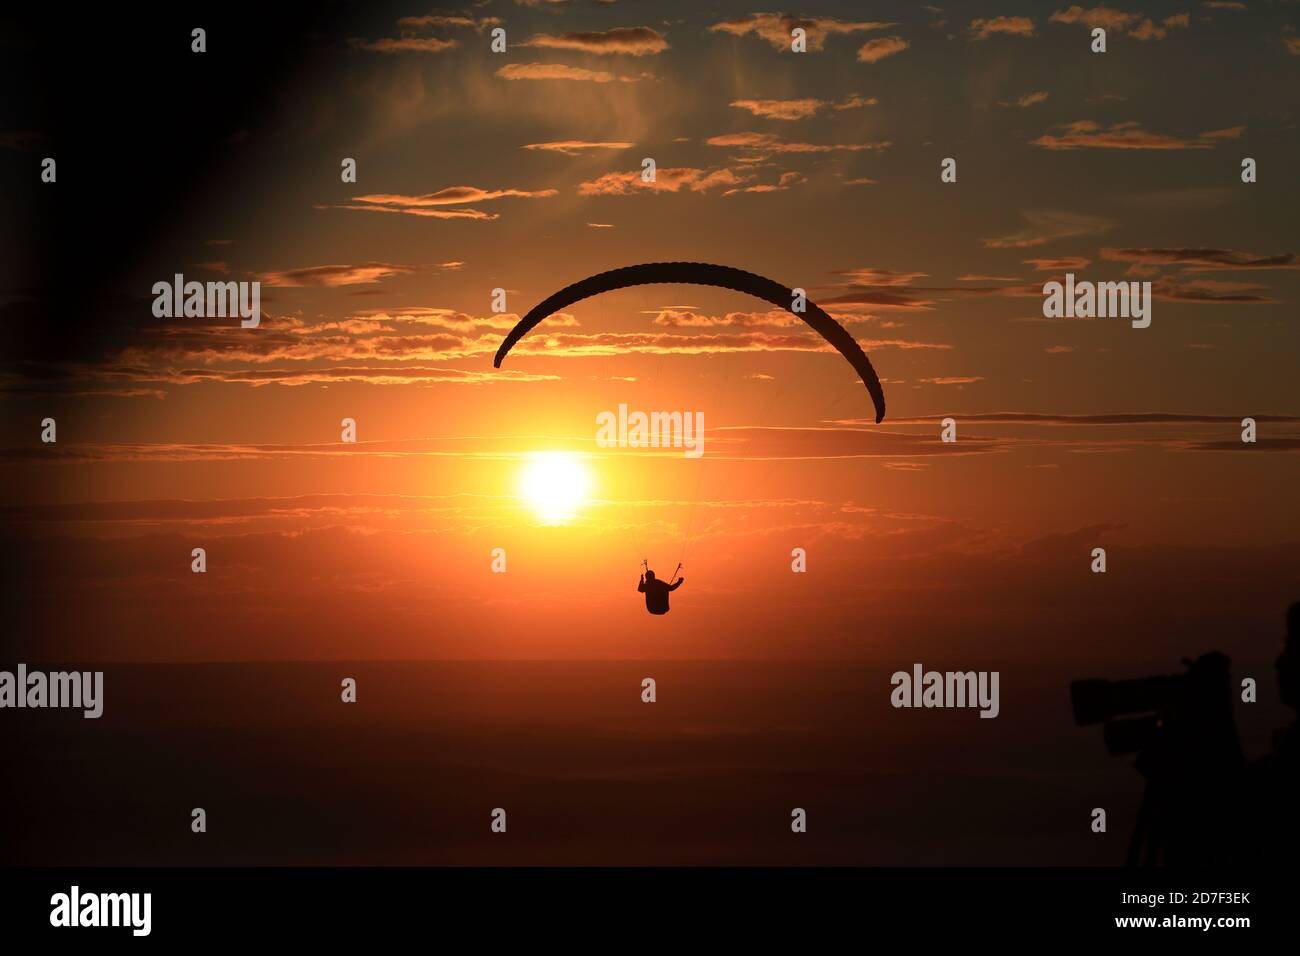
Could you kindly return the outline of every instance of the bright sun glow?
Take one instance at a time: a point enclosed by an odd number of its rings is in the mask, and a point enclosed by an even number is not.
[[[563,452],[546,452],[532,455],[520,478],[519,489],[522,496],[528,501],[537,517],[546,524],[564,524],[573,518],[581,506],[587,502],[591,476],[578,456]]]

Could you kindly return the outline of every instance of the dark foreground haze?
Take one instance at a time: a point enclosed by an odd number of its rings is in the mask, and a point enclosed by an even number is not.
[[[1142,786],[1128,758],[1107,758],[1098,728],[1075,728],[1071,722],[1067,684],[1077,674],[1003,668],[1000,718],[981,721],[976,710],[894,710],[889,704],[889,666],[846,662],[632,662],[604,662],[87,665],[105,671],[105,716],[85,721],[77,711],[9,711],[17,745],[7,753],[19,826],[0,842],[0,863],[45,865],[634,864],[1105,865],[1121,862]],[[1285,720],[1279,708],[1265,702],[1236,714],[1248,754],[1267,749],[1269,729]],[[1107,807],[1111,832],[1093,835],[1087,824],[1092,806]],[[640,702],[640,681],[649,675],[658,681],[658,702]],[[790,834],[790,811],[808,810],[808,834]],[[357,678],[358,703],[340,703],[340,681]],[[190,832],[190,811],[207,810],[208,833]],[[490,833],[491,810],[507,810],[508,832]]]

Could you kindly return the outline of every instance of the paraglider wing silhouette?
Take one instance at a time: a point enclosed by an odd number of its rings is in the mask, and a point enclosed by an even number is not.
[[[806,311],[799,313],[792,312],[794,291],[774,281],[740,269],[712,264],[687,262],[663,262],[629,266],[601,273],[575,283],[551,295],[528,312],[509,333],[496,353],[493,366],[498,368],[515,343],[550,315],[581,300],[609,291],[643,284],[694,284],[725,288],[751,295],[791,312],[806,322],[844,356],[858,373],[873,401],[877,424],[884,419],[886,405],[882,387],[868,357],[850,333],[822,309],[810,301],[806,301]]]

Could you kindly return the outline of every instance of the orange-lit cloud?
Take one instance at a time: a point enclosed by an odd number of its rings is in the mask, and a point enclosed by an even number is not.
[[[565,140],[541,143],[528,144],[521,148],[530,150],[556,152],[569,156],[576,156],[586,151],[599,150],[623,150],[631,148],[636,144],[628,142],[604,141]]]
[[[725,167],[709,169],[690,167],[657,168],[655,179],[649,182],[644,181],[641,171],[607,173],[594,180],[581,183],[578,188],[579,195],[588,196],[620,196],[633,195],[639,192],[663,192],[676,193],[683,190],[700,193],[716,188],[731,188],[742,185],[753,180],[753,174],[737,172]]]
[[[599,54],[621,54],[635,56],[655,55],[670,48],[662,34],[649,27],[641,26],[617,28],[605,31],[570,32],[558,35],[538,34],[528,40],[520,42],[516,46],[578,51]]]
[[[1150,18],[1144,18],[1141,14],[1129,13],[1102,5],[1092,8],[1073,5],[1067,9],[1054,13],[1049,19],[1054,22],[1082,25],[1090,29],[1100,28],[1110,31],[1125,33],[1140,41],[1146,41],[1164,39],[1172,28],[1188,28],[1190,16],[1183,12],[1166,17],[1158,23]]]
[[[887,141],[850,144],[817,144],[785,141],[774,134],[753,132],[742,132],[715,136],[706,139],[706,143],[713,146],[738,148],[773,153],[813,154],[817,153],[871,151],[886,149],[893,144]]]
[[[430,14],[419,16],[408,16],[397,19],[400,37],[370,40],[353,38],[349,41],[354,48],[385,54],[408,53],[441,53],[460,45],[457,40],[426,35],[432,32],[460,28],[469,28],[481,33],[487,28],[500,25],[502,21],[495,17],[476,18],[466,15],[446,15]]]
[[[440,53],[458,46],[458,41],[451,39],[406,37],[400,38],[384,38],[375,40],[351,39],[353,47],[371,52],[390,54],[399,53]]]
[[[858,22],[844,21],[829,17],[796,17],[778,13],[756,13],[749,16],[716,23],[709,27],[710,32],[722,32],[741,37],[752,35],[767,41],[775,50],[791,50],[791,32],[797,27],[805,30],[808,51],[819,52],[823,50],[827,38],[831,35],[873,31],[897,25],[889,22],[865,21]]]
[[[1267,269],[1280,269],[1289,270],[1300,269],[1300,257],[1295,253],[1282,253],[1270,256],[1264,256],[1242,251],[1218,248],[1102,248],[1101,257],[1107,260],[1153,265],[1181,266],[1190,271],[1217,271]]]
[[[444,209],[417,207],[353,204],[331,205],[315,205],[314,209],[339,209],[344,210],[404,214],[437,219],[463,219],[489,221],[499,219],[498,214],[471,209]]]
[[[361,284],[372,284],[397,274],[407,274],[418,271],[413,267],[389,263],[370,262],[358,265],[323,265],[280,271],[270,271],[257,274],[259,279],[264,285],[284,287],[334,287]]]
[[[826,101],[813,98],[787,100],[737,100],[730,103],[732,107],[748,110],[752,114],[759,117],[790,121],[802,119],[812,116],[827,105]]]
[[[858,62],[874,63],[902,52],[910,46],[909,42],[897,36],[872,39],[860,47],[857,53]]]
[[[495,74],[507,80],[531,80],[538,81],[555,80],[589,82],[604,84],[614,82],[631,83],[650,78],[649,74],[644,73],[636,75],[616,75],[606,71],[594,70],[555,63],[535,63],[517,64],[513,63],[500,67]]]
[[[1140,150],[1179,150],[1212,148],[1218,140],[1238,138],[1246,127],[1240,126],[1200,134],[1192,139],[1148,132],[1135,122],[1123,122],[1104,127],[1094,121],[1082,120],[1060,125],[1061,134],[1043,134],[1031,144],[1054,150],[1090,148]]]
[[[460,218],[486,220],[497,219],[497,215],[473,209],[447,209],[443,207],[483,202],[506,198],[549,198],[559,193],[553,188],[539,190],[503,189],[484,189],[472,186],[455,186],[445,188],[434,193],[418,195],[388,194],[370,194],[354,197],[353,203],[335,206],[319,206],[315,208],[335,208],[351,210],[398,213],[435,218],[452,219]]]
[[[410,207],[423,207],[475,203],[509,197],[532,198],[544,198],[556,195],[558,191],[554,188],[533,191],[510,188],[502,189],[486,189],[470,186],[455,186],[445,188],[434,193],[419,195],[381,194],[370,194],[354,197],[357,202]]]
[[[1092,261],[1088,258],[1076,256],[1062,256],[1060,257],[1034,258],[1022,260],[1027,264],[1032,264],[1037,271],[1065,271],[1086,268]]]
[[[1113,221],[1096,215],[1046,210],[1029,210],[1020,212],[1027,225],[1023,229],[1005,236],[981,239],[981,244],[987,248],[1031,248],[1064,238],[1096,234],[1107,231],[1117,224]]]
[[[995,34],[1001,34],[1026,37],[1033,37],[1035,30],[1034,22],[1030,17],[1016,16],[999,16],[991,18],[978,18],[971,21],[969,28],[972,40],[983,40]]]
[[[473,29],[480,33],[489,28],[500,25],[504,22],[498,17],[477,18],[464,15],[444,15],[431,14],[427,15],[400,17],[397,22],[399,29],[405,34],[425,30],[463,27]]]
[[[1000,101],[999,105],[1007,107],[1013,106],[1023,108],[1033,106],[1046,101],[1050,95],[1044,91],[1036,91],[1022,95],[1012,102]]]
[[[879,105],[876,97],[865,98],[855,92],[837,103],[815,98],[791,99],[743,99],[730,102],[732,107],[748,110],[752,114],[763,118],[790,121],[808,118],[827,108],[841,111]]]
[[[1129,31],[1129,35],[1138,40],[1145,41],[1163,39],[1167,36],[1169,29],[1176,27],[1186,29],[1189,24],[1189,14],[1185,12],[1167,17],[1158,24],[1150,18],[1143,20],[1140,24]]]

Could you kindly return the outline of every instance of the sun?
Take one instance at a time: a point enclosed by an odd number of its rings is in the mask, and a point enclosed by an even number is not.
[[[589,473],[578,455],[565,452],[542,452],[531,455],[519,478],[519,490],[522,497],[527,500],[539,520],[550,525],[564,524],[572,519],[587,501],[591,482]]]

